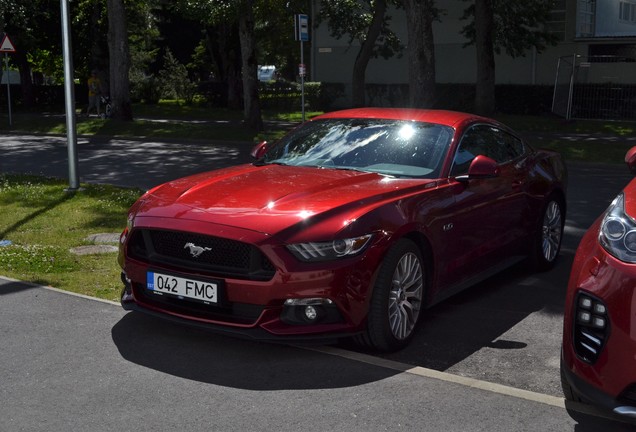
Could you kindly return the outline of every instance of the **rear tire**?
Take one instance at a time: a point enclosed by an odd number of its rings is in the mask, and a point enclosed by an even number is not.
[[[421,315],[426,284],[426,266],[419,249],[413,241],[406,239],[401,239],[390,249],[381,264],[376,281],[374,285],[368,313],[366,332],[358,340],[376,350],[383,351],[393,351],[403,348],[408,345],[414,334]]]
[[[561,200],[552,195],[547,201],[543,208],[538,224],[537,230],[535,236],[531,258],[533,266],[536,270],[543,271],[551,269],[556,263],[562,243],[565,219],[564,205]]]

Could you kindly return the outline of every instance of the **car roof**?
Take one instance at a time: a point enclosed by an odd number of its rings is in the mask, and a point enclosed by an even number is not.
[[[405,108],[358,108],[331,112],[313,118],[312,120],[321,119],[358,118],[401,120],[419,121],[445,125],[452,127],[456,127],[463,123],[470,122],[487,122],[493,124],[500,124],[494,120],[468,113],[444,110],[415,109]]]

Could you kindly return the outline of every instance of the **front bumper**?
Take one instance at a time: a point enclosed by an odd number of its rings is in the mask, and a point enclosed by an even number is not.
[[[324,345],[337,343],[340,338],[354,336],[355,333],[348,334],[348,333],[286,336],[275,335],[261,328],[237,328],[210,323],[196,321],[189,319],[152,310],[139,305],[133,302],[122,302],[122,306],[125,310],[141,312],[161,319],[219,334],[240,338],[260,341],[290,344],[305,344],[309,343],[314,344]]]
[[[564,359],[564,353],[562,350],[561,361],[561,379],[566,381],[576,394],[582,398],[587,403],[604,408],[617,414],[627,417],[632,418],[636,420],[636,405],[627,403],[627,401],[618,399],[611,395],[604,392],[592,384],[582,377],[574,373],[570,368],[566,366],[566,362]]]
[[[562,359],[561,365],[563,377],[580,397],[587,402],[603,407],[623,415],[636,418],[636,265],[625,263],[608,254],[597,242],[600,219],[588,231],[581,241],[572,268],[566,298],[564,320]],[[590,358],[580,352],[580,332],[576,332],[580,324],[580,308],[577,304],[582,295],[590,298],[606,307],[607,328],[599,343],[600,348],[597,356]]]
[[[324,344],[335,343],[340,338],[353,336],[359,332],[351,331],[351,327],[344,322],[333,305],[329,315],[332,319],[314,324],[289,324],[281,320],[284,310],[289,316],[289,311],[282,306],[274,307],[262,307],[254,305],[234,304],[232,308],[241,311],[233,316],[229,313],[205,316],[199,315],[187,306],[179,307],[139,299],[139,293],[143,288],[133,288],[133,282],[122,272],[122,279],[124,286],[121,295],[121,305],[126,310],[140,312],[181,324],[195,327],[216,333],[242,338],[262,341],[292,343],[317,343]]]

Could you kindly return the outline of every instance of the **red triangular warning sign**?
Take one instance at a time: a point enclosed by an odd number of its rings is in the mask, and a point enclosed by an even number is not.
[[[0,52],[10,52],[12,53],[16,51],[14,46],[8,36],[9,35],[5,35],[0,46]]]

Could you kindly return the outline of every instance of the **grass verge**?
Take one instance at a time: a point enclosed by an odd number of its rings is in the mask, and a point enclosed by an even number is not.
[[[0,175],[0,240],[6,240],[0,248],[0,274],[20,280],[58,288],[95,297],[111,300],[117,300],[121,288],[120,273],[115,253],[88,255],[75,255],[69,249],[92,244],[86,238],[93,234],[120,232],[126,224],[126,211],[143,192],[132,189],[126,189],[103,185],[82,185],[82,190],[74,193],[65,192],[66,182],[62,180],[24,175]]]

